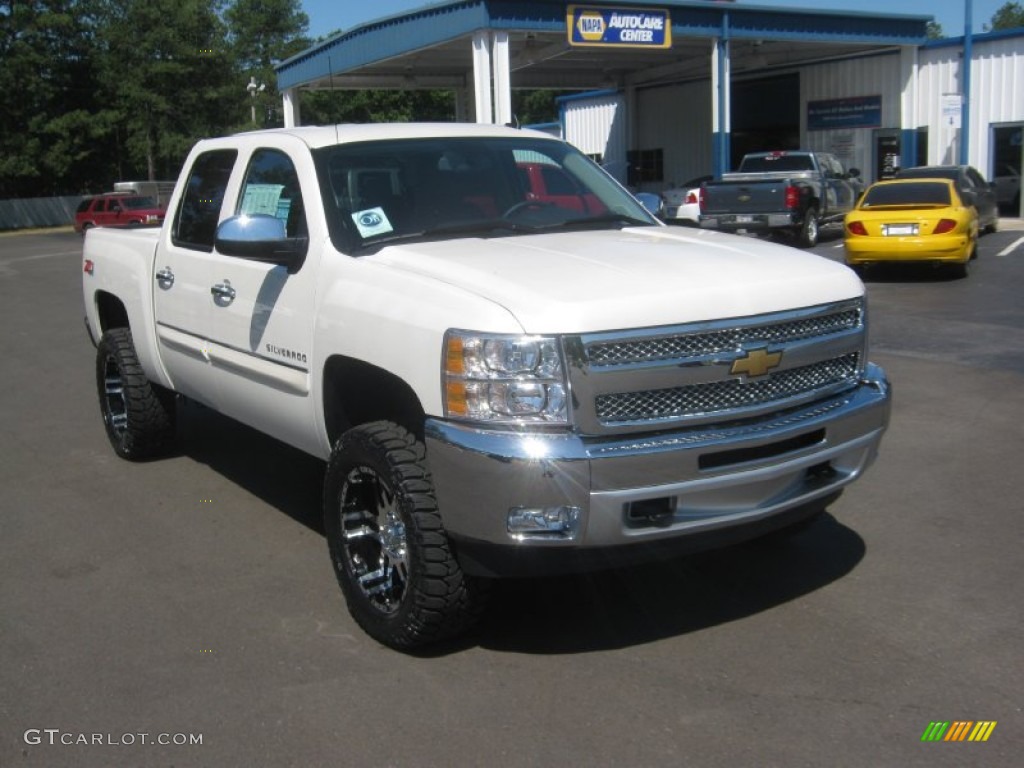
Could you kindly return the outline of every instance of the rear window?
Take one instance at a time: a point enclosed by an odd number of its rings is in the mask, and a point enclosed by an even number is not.
[[[753,157],[745,157],[741,163],[738,171],[743,173],[752,172],[777,172],[814,171],[813,161],[809,155],[774,154],[765,156]]]
[[[883,206],[911,206],[915,205],[938,206],[949,206],[951,201],[949,184],[922,182],[916,183],[876,185],[868,190],[861,204],[861,208],[875,208]]]

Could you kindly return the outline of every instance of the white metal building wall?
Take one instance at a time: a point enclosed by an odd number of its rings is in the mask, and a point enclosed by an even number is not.
[[[972,46],[970,132],[968,162],[987,175],[991,172],[991,128],[993,124],[1024,122],[1024,36],[985,41],[975,41]],[[943,94],[954,94],[960,92],[961,48],[956,46],[921,49],[919,80],[919,109],[922,125],[929,128],[928,163],[957,163],[959,133],[943,123],[942,108]]]
[[[563,105],[564,138],[587,155],[601,155],[603,165],[622,183],[626,182],[628,137],[626,108],[623,94],[598,94],[592,98],[567,101]]]
[[[881,124],[878,128],[899,131],[901,87],[899,80],[900,59],[898,52],[881,55],[829,62],[800,68],[800,135],[805,138],[801,145],[808,150],[833,153],[849,168],[859,168],[867,180],[873,180],[873,139],[876,128],[844,128],[808,131],[807,126],[807,104],[812,101],[881,95]]]
[[[639,90],[636,99],[638,114],[646,117],[638,122],[636,147],[640,149],[662,148],[663,154],[663,182],[644,184],[642,191],[659,192],[668,187],[681,185],[692,178],[710,173],[712,165],[712,108],[711,85],[708,80]]]
[[[959,94],[960,45],[920,48],[917,85],[918,125],[901,124],[901,61],[899,52],[821,63],[800,68],[801,96],[801,134],[808,149],[836,153],[848,167],[859,167],[868,181],[872,180],[874,128],[850,128],[807,131],[807,102],[881,94],[882,100],[881,129],[928,127],[928,164],[957,163],[959,133],[943,123],[943,94]],[[637,149],[663,148],[664,183],[645,185],[646,191],[657,191],[710,171],[712,166],[711,87],[709,80],[639,90],[635,100],[637,116],[634,145]],[[991,131],[992,125],[1024,122],[1024,35],[977,41],[973,43],[972,92],[969,162],[988,176],[991,172]],[[564,120],[567,140],[589,153],[599,153],[624,169],[628,137],[625,103],[621,94],[577,100],[565,104]],[[624,181],[626,176],[618,171],[615,175]]]

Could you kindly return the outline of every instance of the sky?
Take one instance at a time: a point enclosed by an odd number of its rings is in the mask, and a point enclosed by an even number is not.
[[[738,0],[738,5],[790,8],[813,8],[821,10],[852,10],[859,13],[875,12],[930,16],[941,25],[945,36],[959,36],[963,34],[966,0],[864,0],[832,0]],[[436,3],[422,0],[375,0],[371,2],[354,2],[350,0],[301,0],[302,7],[310,19],[309,35],[314,38],[339,30],[346,30],[364,23],[388,16],[418,9]],[[975,33],[982,32],[984,24],[989,22],[996,11],[1005,4],[1006,0],[972,0],[972,28]],[[601,0],[601,4],[614,5],[614,0]]]

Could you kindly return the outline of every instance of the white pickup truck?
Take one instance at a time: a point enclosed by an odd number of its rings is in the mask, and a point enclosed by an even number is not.
[[[491,126],[411,124],[288,128],[202,141],[190,153],[160,230],[92,229],[85,240],[83,281],[87,328],[97,347],[97,391],[106,431],[117,455],[134,460],[151,458],[173,447],[177,398],[191,399],[327,461],[322,510],[330,555],[351,614],[370,635],[391,647],[408,649],[460,633],[477,617],[491,578],[604,568],[745,539],[803,522],[820,512],[873,461],[890,413],[890,388],[883,371],[868,361],[864,286],[847,267],[791,248],[718,233],[665,228],[585,155],[542,133]]]

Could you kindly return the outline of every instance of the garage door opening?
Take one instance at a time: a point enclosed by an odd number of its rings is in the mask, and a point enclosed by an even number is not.
[[[800,149],[800,82],[798,73],[772,77],[734,82],[731,91],[731,169],[735,169],[745,153],[759,151]]]

